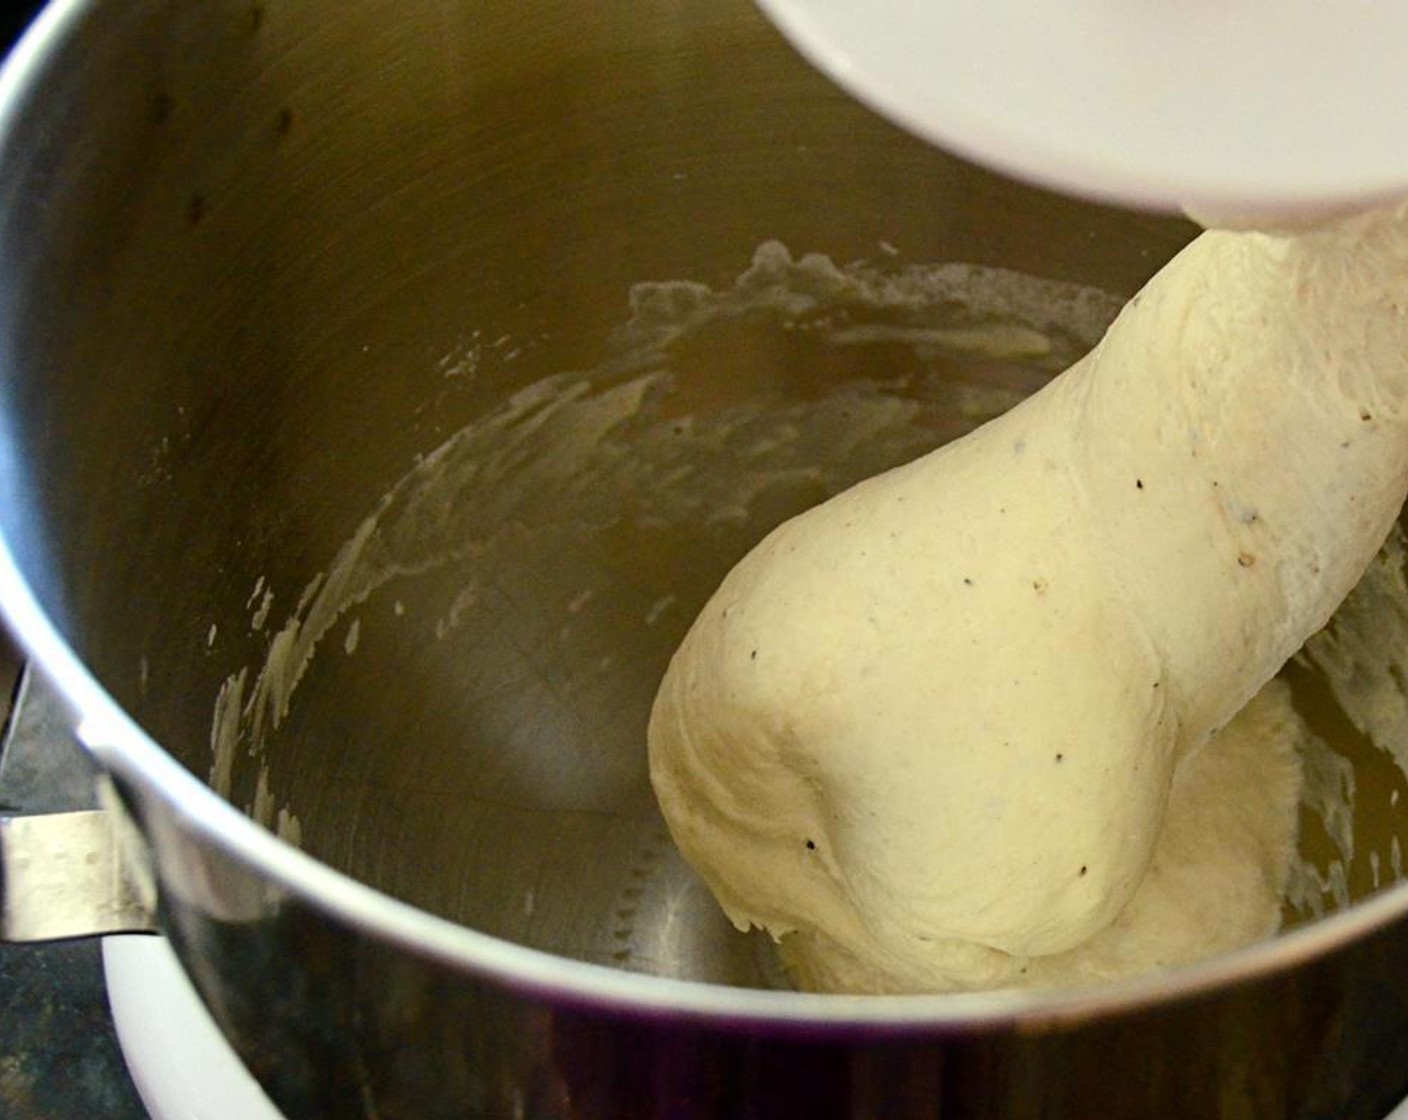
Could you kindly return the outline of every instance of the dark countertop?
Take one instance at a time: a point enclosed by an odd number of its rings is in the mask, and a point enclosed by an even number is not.
[[[34,944],[0,944],[0,1115],[9,1120],[76,1120],[99,1117],[109,1120],[143,1120],[147,1115],[130,1080],[112,1027],[102,970],[99,942],[95,939]],[[64,741],[44,740],[10,726],[19,662],[7,638],[0,632],[0,695],[3,699],[4,753],[0,757],[0,813],[11,815],[83,806],[91,796],[91,773],[86,760]]]
[[[68,942],[43,945],[0,945],[0,1114],[11,1120],[76,1120],[97,1117],[107,1120],[144,1120],[146,1114],[129,1079],[113,1030],[105,993],[97,942]]]

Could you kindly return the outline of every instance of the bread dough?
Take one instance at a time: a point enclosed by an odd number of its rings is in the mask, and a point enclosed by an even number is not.
[[[1289,686],[1275,679],[1207,746],[1176,768],[1162,827],[1150,864],[1133,897],[1112,923],[1073,949],[1061,953],[1033,957],[951,946],[964,965],[957,975],[943,956],[928,954],[878,967],[816,930],[800,931],[782,938],[781,953],[794,980],[810,990],[892,992],[1110,981],[1185,963],[1265,937],[1278,929],[1294,846],[1301,779],[1299,750],[1311,733],[1293,708]]]
[[[1255,877],[1279,891],[1288,842],[1272,834],[1290,810],[1280,804],[1238,818],[1255,839],[1239,846],[1234,809],[1256,796],[1245,749],[1209,737],[1234,717],[1345,596],[1384,540],[1408,489],[1404,396],[1408,383],[1408,244],[1400,206],[1295,235],[1210,231],[1193,242],[1134,297],[1093,352],[1035,396],[968,437],[853,488],[776,529],[728,575],[679,648],[657,696],[649,731],[651,777],[674,839],[739,927],[760,926],[786,941],[800,981],[835,991],[937,990],[1087,979],[1228,948],[1214,921],[1198,946],[1192,897],[1235,900],[1213,880]],[[1263,890],[1230,920],[1243,941],[1273,929]],[[1148,908],[1151,865],[1160,879],[1179,879],[1181,904]],[[1201,788],[1209,801],[1181,825],[1168,807]],[[1226,838],[1211,846],[1187,839],[1190,833]]]

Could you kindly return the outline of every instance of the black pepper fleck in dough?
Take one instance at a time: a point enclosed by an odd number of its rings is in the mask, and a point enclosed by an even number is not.
[[[1088,873],[1088,868],[1086,865],[1082,865],[1079,872],[1079,876],[1084,876]]]
[[[1055,756],[1055,761],[1060,764],[1064,758],[1064,753],[1057,753]]]
[[[805,844],[806,848],[810,851],[816,850],[816,845],[815,841],[811,839],[806,839]]]
[[[1144,490],[1144,484],[1142,479],[1136,479],[1136,488],[1140,490]]]

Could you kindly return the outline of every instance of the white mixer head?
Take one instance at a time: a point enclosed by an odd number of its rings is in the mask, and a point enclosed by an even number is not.
[[[1408,192],[1408,5],[1384,0],[944,0],[758,0],[759,4],[805,56],[859,99],[911,131],[949,150],[1022,179],[1074,194],[1144,209],[1182,210],[1225,223],[1270,215],[1292,219],[1379,202]]]

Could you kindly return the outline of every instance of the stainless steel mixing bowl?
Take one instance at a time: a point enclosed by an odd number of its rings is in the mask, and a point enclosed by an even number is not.
[[[693,612],[725,570],[771,523],[895,458],[944,441],[1050,374],[1114,303],[1073,294],[1038,342],[970,344],[991,323],[947,298],[925,263],[965,261],[1127,296],[1194,232],[1184,223],[1090,207],[1006,182],[930,149],[871,116],[810,71],[743,0],[578,4],[557,0],[205,0],[68,1],[50,8],[0,78],[0,597],[11,626],[67,699],[78,734],[111,777],[110,819],[134,824],[121,850],[137,913],[163,929],[226,1034],[289,1117],[1380,1116],[1408,1090],[1405,888],[1395,887],[1243,954],[1115,988],[1056,994],[853,1000],[788,992],[765,944],[731,931],[668,844],[645,777],[643,731],[654,684]],[[1398,790],[1403,775],[1362,743],[1355,758],[1360,789]],[[1357,825],[1361,842],[1385,846],[1404,826],[1383,795]],[[1369,870],[1353,864],[1348,889],[1370,896]],[[768,486],[722,491],[767,467]]]

